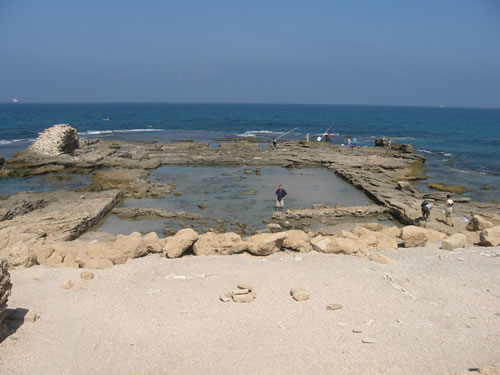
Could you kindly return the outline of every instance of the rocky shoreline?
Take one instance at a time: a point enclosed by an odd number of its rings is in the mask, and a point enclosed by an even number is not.
[[[440,218],[424,224],[420,219],[420,203],[424,198],[438,206],[444,204],[446,192],[423,194],[411,185],[411,181],[424,178],[424,157],[411,153],[411,146],[373,147],[347,149],[325,143],[282,142],[276,150],[245,140],[222,141],[216,148],[203,143],[185,141],[163,144],[152,142],[130,142],[94,139],[80,140],[75,130],[67,125],[57,125],[43,132],[34,144],[5,162],[0,171],[0,178],[21,177],[50,173],[57,176],[72,174],[89,174],[91,183],[75,192],[21,193],[0,202],[0,255],[7,258],[11,267],[24,267],[37,264],[89,267],[89,263],[96,267],[109,266],[152,252],[161,252],[168,256],[193,249],[194,254],[227,254],[245,251],[255,255],[267,255],[284,248],[300,251],[311,250],[358,255],[384,248],[397,248],[399,243],[405,243],[399,228],[390,229],[392,236],[382,239],[377,233],[383,232],[384,228],[364,232],[355,225],[358,218],[389,215],[401,223],[422,231],[421,236],[438,240],[461,233],[461,246],[484,243],[479,236],[482,230],[497,231],[500,220],[500,204],[475,202],[465,199],[460,200],[455,214],[488,223],[473,230],[466,230],[466,223],[458,220],[455,227],[448,227]],[[102,247],[89,255],[85,249],[90,244],[76,239],[111,213],[127,218],[148,217],[174,218],[192,220],[202,219],[202,213],[170,212],[155,208],[121,208],[116,205],[125,197],[162,197],[175,191],[175,185],[150,182],[148,178],[149,172],[163,165],[218,166],[246,166],[245,174],[259,173],[261,166],[278,166],[289,168],[322,167],[330,170],[367,194],[377,205],[354,207],[330,207],[315,205],[310,209],[290,209],[269,219],[267,228],[256,233],[247,233],[242,225],[239,233],[224,233],[223,225],[214,233],[208,229],[206,234],[201,234],[182,249],[169,249],[183,230],[162,240],[154,233],[145,234],[133,233],[128,240],[119,241],[120,236],[108,243],[94,239],[93,246]],[[317,238],[323,235],[310,229],[311,222],[328,225],[330,219],[349,219],[354,223],[349,231],[322,239]]]

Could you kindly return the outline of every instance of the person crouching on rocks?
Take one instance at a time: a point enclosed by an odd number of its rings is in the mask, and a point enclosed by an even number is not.
[[[427,222],[430,216],[430,211],[432,207],[432,204],[425,200],[424,200],[421,205],[421,208],[422,216],[425,222]]]
[[[282,211],[282,210],[284,206],[285,197],[287,196],[287,192],[284,190],[282,185],[280,184],[278,189],[277,189],[275,193],[276,197],[276,211]]]
[[[453,227],[454,225],[452,216],[454,211],[454,202],[451,198],[451,194],[450,196],[448,193],[447,198],[445,210],[445,218],[446,224],[451,226]]]

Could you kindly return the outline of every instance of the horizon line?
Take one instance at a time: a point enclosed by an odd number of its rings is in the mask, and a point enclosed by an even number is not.
[[[479,106],[435,105],[398,104],[357,104],[311,103],[289,102],[269,102],[265,103],[261,102],[250,102],[200,101],[60,101],[26,101],[12,102],[8,100],[6,101],[0,101],[0,104],[22,105],[23,104],[193,104],[228,105],[264,105],[317,106],[344,106],[377,107],[394,107],[417,108],[450,109],[483,109],[498,110],[500,107]]]

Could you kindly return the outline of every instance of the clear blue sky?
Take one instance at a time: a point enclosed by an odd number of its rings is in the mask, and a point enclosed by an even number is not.
[[[374,1],[292,0],[243,1],[237,0],[164,1],[114,0],[0,0],[0,101],[18,97],[23,101],[44,102],[222,102],[435,105],[485,107],[500,107],[500,0],[378,0]]]

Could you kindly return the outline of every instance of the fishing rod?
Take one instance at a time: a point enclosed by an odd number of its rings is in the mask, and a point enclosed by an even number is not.
[[[274,139],[276,139],[276,140],[293,131],[297,129],[299,129],[297,128],[299,127],[295,128],[287,132],[282,134]]]

